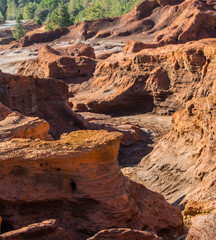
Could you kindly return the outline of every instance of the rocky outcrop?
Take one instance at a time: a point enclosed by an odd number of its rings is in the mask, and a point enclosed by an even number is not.
[[[1,173],[0,182],[1,186],[0,193],[0,198],[1,214],[3,219],[8,225],[15,229],[37,222],[39,222],[46,218],[51,219],[55,218],[59,223],[59,227],[64,228],[69,233],[74,233],[75,239],[86,239],[101,230],[114,227],[126,227],[156,232],[159,236],[164,236],[164,239],[171,239],[181,233],[182,229],[182,217],[179,209],[172,206],[166,202],[162,195],[151,191],[139,184],[133,182],[123,176],[119,168],[117,161],[118,151],[122,135],[116,132],[110,133],[106,131],[89,131],[85,130],[63,135],[59,141],[49,141],[25,139],[14,139],[0,143],[0,151]]]
[[[52,137],[48,134],[49,130],[49,124],[44,120],[40,119],[37,117],[26,117],[21,114],[17,112],[16,112],[9,114],[4,120],[0,121],[0,141],[11,140],[9,139],[16,138],[30,138],[35,139],[52,140]]]
[[[44,240],[60,240],[64,239],[71,240],[75,240],[72,234],[67,234],[65,230],[59,227],[58,226],[56,220],[52,219],[37,223],[35,223],[27,226],[20,229],[8,232],[0,235],[0,240],[15,240],[13,239],[20,240],[30,240],[28,239],[35,240],[39,240],[37,239]]]
[[[109,239],[118,240],[123,240],[127,239],[134,240],[159,240],[159,238],[154,234],[149,232],[136,230],[132,229],[122,228],[118,229],[113,229],[103,230],[98,233],[92,237],[87,239],[88,240],[111,240]]]
[[[27,77],[15,75],[7,74],[0,72],[0,102],[1,102],[12,110],[17,111],[27,116],[36,116],[46,120],[50,125],[50,132],[53,137],[58,138],[62,133],[87,128],[87,122],[79,115],[73,112],[70,107],[68,103],[68,87],[63,81],[51,79],[40,79],[31,77]]]
[[[94,47],[93,49],[91,46],[80,42],[81,43],[78,43],[69,47],[63,48],[57,48],[56,50],[63,55],[68,56],[83,56],[95,59]]]
[[[73,46],[68,48],[62,49],[54,49],[47,45],[43,47],[38,51],[38,59],[34,60],[26,61],[18,70],[18,74],[28,76],[32,76],[41,78],[50,77],[54,78],[61,79],[69,83],[79,83],[84,81],[90,78],[93,74],[95,67],[95,62],[92,58],[88,57],[82,56],[80,55],[89,55],[92,57],[94,52],[87,47],[80,50],[80,52],[77,51],[78,46]],[[76,56],[72,56],[73,53]]]
[[[26,47],[36,43],[41,43],[50,42],[61,37],[62,36],[68,33],[70,31],[66,28],[61,28],[53,30],[47,32],[47,31],[44,30],[44,32],[33,32],[35,31],[30,32],[27,34],[22,38],[20,40],[18,44],[18,46],[22,47]]]
[[[120,53],[98,63],[93,77],[80,85],[71,86],[70,90],[75,97],[72,100],[75,110],[82,111],[89,111],[101,113],[119,113],[125,111],[132,112],[139,111],[143,112],[154,111],[161,114],[171,114],[184,107],[186,102],[194,97],[199,97],[206,96],[210,93],[212,84],[214,80],[215,66],[214,58],[216,43],[214,39],[196,41],[180,45],[171,45],[162,47],[145,49],[137,53]]]
[[[214,239],[216,234],[216,215],[214,212],[214,214],[199,216],[192,218],[192,225],[189,232],[187,237],[186,240],[207,240]]]
[[[168,200],[177,204],[193,200],[198,202],[203,201],[207,201],[210,210],[215,209],[216,204],[215,197],[216,192],[215,181],[215,135],[216,98],[215,83],[212,92],[207,98],[196,98],[190,101],[186,104],[186,108],[175,113],[172,120],[173,124],[173,130],[158,143],[150,154],[141,161],[134,174],[134,178],[139,179],[139,181],[146,184],[157,191],[164,194]],[[201,206],[198,213],[208,212],[208,210],[202,211]]]

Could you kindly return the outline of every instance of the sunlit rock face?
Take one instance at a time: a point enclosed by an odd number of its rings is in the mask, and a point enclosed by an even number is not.
[[[106,131],[86,131],[74,132],[62,135],[60,140],[54,141],[49,141],[38,139],[34,140],[21,138],[15,138],[0,143],[1,187],[0,194],[1,216],[16,229],[40,221],[53,218],[57,219],[59,226],[76,235],[78,239],[83,239],[84,236],[90,236],[102,229],[117,227],[126,227],[149,230],[161,235],[165,234],[167,239],[171,239],[175,235],[181,233],[182,229],[182,217],[179,209],[172,206],[165,201],[162,195],[151,191],[139,184],[133,182],[123,176],[120,170],[117,162],[117,158],[120,142],[122,137],[121,133],[115,132],[111,133]]]

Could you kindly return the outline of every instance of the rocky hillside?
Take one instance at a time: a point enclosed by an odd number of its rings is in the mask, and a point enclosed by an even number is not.
[[[131,11],[125,15],[119,17],[95,20],[96,21],[85,21],[72,26],[68,28],[68,32],[62,29],[62,31],[58,30],[54,37],[52,30],[49,34],[41,33],[42,34],[36,33],[34,36],[34,32],[30,33],[20,41],[20,46],[27,46],[35,43],[36,42],[48,42],[60,37],[57,41],[74,40],[88,40],[93,41],[117,39],[126,40],[141,40],[147,42],[154,42],[160,45],[181,43],[204,38],[215,37],[215,27],[216,21],[215,2],[212,0],[207,0],[203,1],[199,0],[145,0],[138,5]]]

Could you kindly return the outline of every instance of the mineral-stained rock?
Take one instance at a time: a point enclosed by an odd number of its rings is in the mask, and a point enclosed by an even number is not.
[[[77,52],[74,56],[70,55],[75,51],[76,47],[72,47],[67,49],[54,49],[47,45],[41,48],[38,52],[38,59],[34,60],[26,61],[26,63],[21,66],[18,70],[18,74],[43,78],[46,77],[50,77],[64,80],[70,82],[68,83],[75,82],[81,82],[91,77],[94,71],[95,67],[95,61],[91,58],[82,55],[92,55],[94,52],[86,53],[81,53]],[[82,50],[85,51],[86,49]]]
[[[56,50],[62,54],[62,55],[75,56],[82,56],[89,57],[94,59],[95,57],[94,48],[93,48],[90,46],[86,44],[80,42],[80,43],[74,45],[70,47],[62,48],[57,48]]]
[[[65,132],[69,132],[73,130],[84,129],[87,127],[87,122],[79,115],[73,112],[69,106],[68,101],[68,87],[63,81],[51,79],[40,79],[31,77],[27,77],[15,75],[7,74],[0,72],[0,102],[1,102],[12,110],[17,111],[27,116],[37,116],[41,118],[46,120],[50,125],[50,132],[53,137],[58,137]]]
[[[0,121],[0,141],[3,141],[8,140],[14,138],[28,138],[37,139],[37,138],[45,140],[50,140],[53,138],[48,134],[49,130],[49,124],[44,120],[40,119],[37,117],[26,117],[21,114],[17,112],[14,112],[7,116],[4,120]]]
[[[120,53],[98,63],[93,77],[80,85],[71,86],[70,90],[75,96],[72,100],[75,109],[79,111],[91,111],[101,113],[119,113],[123,111],[133,112],[138,111],[146,112],[151,111],[155,111],[162,114],[170,114],[184,107],[186,102],[194,97],[207,96],[210,92],[214,80],[215,70],[215,63],[214,58],[216,47],[216,42],[213,38],[179,45],[172,45],[155,48],[145,49],[137,53]]]
[[[133,40],[129,40],[131,41],[127,41],[123,50],[126,53],[135,53],[139,52],[144,49],[152,48],[156,48],[157,46],[156,44],[146,43],[142,43],[144,42]]]
[[[106,131],[91,131],[85,130],[63,135],[59,141],[50,141],[23,139],[14,139],[0,143],[0,164],[1,168],[0,185],[0,198],[1,214],[4,221],[15,229],[46,219],[51,219],[55,218],[59,223],[59,227],[64,228],[69,233],[75,233],[75,239],[86,239],[101,230],[116,227],[126,227],[155,232],[160,236],[164,236],[164,239],[171,239],[181,233],[182,229],[182,217],[179,209],[172,206],[166,202],[163,196],[155,192],[149,190],[142,185],[133,182],[122,175],[117,162],[118,151],[122,135],[116,132],[110,133]]]
[[[122,145],[127,146],[134,144],[140,141],[149,139],[149,133],[142,131],[139,126],[131,124],[125,121],[116,120],[112,118],[108,115],[101,114],[97,114],[86,112],[81,112],[83,113],[79,113],[89,122],[89,129],[95,130],[99,130],[103,129],[109,131],[118,131],[122,133],[123,137],[121,143]]]
[[[173,130],[158,143],[150,154],[141,161],[135,172],[134,177],[146,184],[153,189],[162,193],[172,202],[177,201],[176,204],[187,201],[209,201],[209,208],[216,208],[216,203],[215,199],[216,191],[215,179],[216,173],[215,155],[216,143],[216,124],[215,120],[216,114],[216,88],[214,83],[212,92],[208,97],[202,98],[196,98],[190,101],[186,104],[186,108],[175,113],[172,120],[173,124]],[[198,210],[202,213],[202,209]]]
[[[59,227],[58,226],[56,220],[52,219],[37,223],[35,223],[27,226],[20,229],[8,232],[0,235],[0,240],[40,240],[63,240],[61,239],[70,240],[75,240],[72,234],[68,234],[65,230]]]
[[[146,240],[159,240],[159,239],[154,233],[143,231],[136,230],[132,229],[124,228],[119,228],[121,229],[115,228],[117,229],[111,229],[103,230],[98,233],[92,237],[87,239],[88,240],[108,240],[112,239],[113,240]]]
[[[50,31],[38,32],[30,32],[23,37],[19,42],[19,46],[24,47],[29,46],[36,43],[50,42],[68,33],[70,31],[66,28],[60,28],[58,29],[57,29]]]
[[[0,102],[0,121],[5,119],[8,115],[12,113],[12,110],[11,109],[7,107],[3,104]],[[1,75],[1,71],[0,73]]]
[[[213,214],[200,216],[193,217],[192,220],[192,225],[189,232],[187,237],[186,240],[206,240],[215,239],[216,233],[216,213]]]

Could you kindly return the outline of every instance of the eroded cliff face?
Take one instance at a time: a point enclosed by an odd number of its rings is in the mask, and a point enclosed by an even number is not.
[[[5,74],[0,71],[0,101],[12,110],[17,111],[25,115],[32,116],[36,116],[44,119],[49,122],[50,126],[50,132],[54,138],[58,138],[62,133],[87,128],[88,123],[79,115],[73,112],[70,108],[68,101],[68,86],[62,81],[54,79],[41,79],[30,77],[26,77],[17,75]]]
[[[137,111],[146,112],[153,111],[162,114],[171,114],[184,107],[186,102],[194,97],[207,96],[211,91],[211,87],[214,80],[215,64],[214,58],[216,43],[214,39],[196,41],[180,45],[171,45],[163,47],[157,47],[151,46],[136,53],[126,52],[113,55],[109,58],[98,63],[93,77],[80,85],[71,85],[70,90],[74,95],[72,101],[74,105],[74,109],[81,111],[88,111],[107,113],[118,113],[124,111],[132,112]]]
[[[71,234],[75,234],[75,239],[83,239],[94,234],[100,230],[115,227],[125,227],[149,230],[166,237],[164,239],[171,239],[181,233],[182,229],[182,217],[179,209],[172,206],[166,202],[162,195],[151,191],[139,184],[133,182],[123,176],[120,170],[117,162],[117,158],[120,142],[122,135],[116,132],[110,133],[106,131],[78,131],[62,135],[61,139],[56,141],[48,141],[37,139],[36,140],[20,138],[15,138],[0,143],[1,186],[0,195],[1,216],[6,223],[6,225],[16,229],[46,219],[56,219],[61,227]]]
[[[208,97],[202,98],[196,98],[188,102],[185,109],[177,112],[173,115],[173,130],[160,141],[149,155],[143,159],[136,169],[133,177],[146,184],[157,191],[164,194],[169,201],[173,202],[179,200],[176,204],[181,202],[187,202],[193,200],[199,202],[204,201],[196,212],[195,201],[194,208],[191,204],[191,211],[189,207],[186,214],[190,215],[190,212],[205,213],[211,212],[215,207],[215,196],[216,192],[215,183],[215,135],[216,127],[215,123],[216,111],[216,98],[215,83],[212,92]]]

